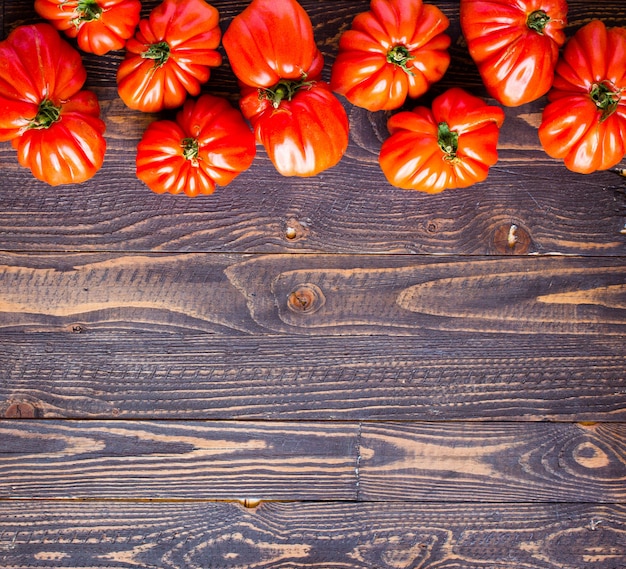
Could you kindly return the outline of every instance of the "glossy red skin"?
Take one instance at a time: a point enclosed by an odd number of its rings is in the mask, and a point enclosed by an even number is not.
[[[252,0],[248,7],[235,17],[224,34],[222,42],[232,69],[239,81],[246,85],[259,88],[270,88],[283,79],[298,80],[304,77],[310,78],[312,68],[321,68],[324,60],[315,43],[313,29],[309,16],[296,0]]]
[[[57,29],[64,32],[68,37],[77,38],[78,45],[83,51],[99,55],[103,55],[111,51],[122,49],[129,38],[133,36],[136,27],[140,19],[141,2],[137,0],[96,0],[102,11],[100,18],[89,21],[79,21],[83,14],[78,9],[78,0],[35,0],[35,9],[39,15],[46,19]]]
[[[565,0],[460,0],[460,23],[471,56],[476,63],[483,81],[490,95],[503,105],[514,107],[536,100],[547,93],[551,86],[560,46],[565,42],[565,27],[567,23],[567,4]],[[529,28],[526,23],[529,15],[538,10],[542,10],[551,17],[541,34]]]
[[[102,165],[106,148],[104,136],[105,124],[99,117],[100,111],[95,93],[81,90],[86,78],[86,73],[79,53],[60,37],[58,32],[48,23],[17,27],[0,45],[0,141],[11,140],[17,151],[19,163],[31,169],[35,177],[51,185],[79,183],[91,178]],[[45,99],[61,110],[59,119],[47,128],[33,128],[33,120],[38,114],[39,106]]]
[[[332,66],[330,84],[334,91],[344,96],[354,105],[373,111],[397,109],[406,101],[407,97],[416,98],[425,93],[431,85],[442,78],[450,63],[449,47],[451,38],[443,33],[449,26],[449,19],[434,5],[423,4],[421,0],[371,0],[370,10],[354,17],[351,28],[341,35],[337,57]],[[396,46],[404,46],[412,58],[407,64],[408,73],[401,66],[387,61],[387,51]]]
[[[284,176],[308,177],[316,175],[325,170],[334,166],[340,161],[348,146],[349,130],[348,118],[344,108],[325,82],[314,82],[311,86],[299,88],[291,100],[282,100],[276,109],[271,102],[259,96],[259,90],[251,87],[243,87],[240,105],[244,115],[252,124],[257,141],[262,144],[278,172]]]
[[[155,121],[149,125],[138,146],[136,158],[136,175],[155,193],[185,194],[191,197],[214,192],[216,185],[225,186],[241,173],[250,167],[256,154],[255,138],[239,110],[232,107],[228,101],[216,96],[205,94],[196,100],[188,99],[174,121],[166,120]],[[194,138],[198,143],[198,155],[196,160],[187,159],[183,153],[183,139]]]
[[[554,158],[563,160],[566,167],[575,172],[586,174],[614,167],[626,154],[626,28],[607,29],[603,22],[594,20],[576,32],[566,45],[561,59],[557,65],[553,87],[548,96],[549,102],[543,112],[539,133],[541,143],[547,154]],[[589,94],[595,85],[607,81],[621,95],[614,112],[605,118]]]
[[[487,105],[483,100],[459,88],[452,88],[435,98],[431,109],[420,107],[393,115],[388,121],[390,136],[382,145],[379,156],[380,166],[388,181],[395,187],[416,190],[435,194],[447,189],[467,187],[486,179],[490,167],[498,161],[497,144],[500,128],[504,121],[504,113],[500,107]],[[458,148],[455,159],[450,160],[438,145],[438,124],[445,121],[451,130],[458,133]]]
[[[129,108],[146,112],[157,112],[182,105],[188,95],[196,96],[200,93],[201,87],[210,78],[210,68],[220,65],[223,58],[217,50],[221,36],[218,10],[203,0],[166,0],[153,9],[148,18],[140,21],[138,31],[126,44],[126,56],[119,66],[117,74],[118,92],[121,98]],[[143,58],[142,54],[151,46],[165,41],[170,49],[169,57],[163,65],[157,66],[154,60]]]

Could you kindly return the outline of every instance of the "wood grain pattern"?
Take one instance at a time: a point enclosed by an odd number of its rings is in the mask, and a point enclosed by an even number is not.
[[[403,500],[407,501],[556,502],[576,501],[618,503],[626,501],[626,424],[591,426],[562,423],[479,424],[365,423],[149,422],[53,421],[23,421],[0,425],[0,498],[214,499],[311,500]]]
[[[465,259],[400,256],[321,256],[295,255],[243,256],[187,254],[177,255],[44,255],[0,254],[0,328],[30,330],[60,329],[83,321],[86,327],[116,327],[223,333],[379,334],[412,335],[418,329],[497,333],[605,335],[626,333],[626,273],[621,259],[552,257]]]
[[[116,93],[115,72],[122,56],[121,51],[102,57],[83,55],[89,76],[88,86],[98,93],[107,127],[108,150],[104,168],[79,190],[70,186],[51,190],[17,166],[10,144],[0,144],[0,159],[3,169],[0,197],[0,250],[68,250],[258,252],[299,251],[341,253],[499,254],[552,253],[616,256],[625,254],[626,182],[609,171],[586,176],[573,174],[541,151],[536,131],[545,100],[508,110],[500,141],[500,160],[486,182],[471,188],[432,196],[391,188],[376,163],[380,144],[387,136],[386,113],[368,113],[344,102],[350,118],[351,140],[346,156],[338,166],[310,179],[284,178],[277,174],[261,148],[252,168],[225,188],[219,188],[213,196],[190,200],[183,197],[154,195],[134,177],[134,149],[148,123],[161,115],[148,115],[126,109]],[[318,41],[327,61],[323,77],[328,79],[340,32],[347,28],[355,15],[369,6],[366,0],[304,1],[315,25]],[[443,80],[419,101],[427,105],[433,96],[454,85],[462,85],[480,95],[486,94],[460,34],[457,0],[440,0],[436,3],[449,16],[453,63]],[[626,25],[626,16],[622,0],[589,3],[579,0],[570,3],[570,34],[588,20],[591,12],[611,24]],[[203,91],[226,96],[236,104],[237,86],[226,58],[224,65],[216,69]],[[30,0],[4,1],[5,33],[17,24],[37,21]],[[223,30],[247,3],[230,0],[214,1],[221,13]],[[526,245],[508,249],[500,235],[513,225],[517,226]],[[144,2],[144,14],[159,2],[152,0]]]
[[[409,420],[493,420],[626,421],[626,357],[623,337],[508,335],[418,332],[412,337],[361,336],[351,337],[250,336],[168,335],[117,330],[95,332],[88,330],[27,334],[0,334],[0,416],[52,418],[199,419],[333,420],[344,419]]]
[[[115,567],[165,567],[173,569],[299,569],[303,568],[406,569],[445,567],[451,569],[517,568],[532,569],[617,569],[626,565],[626,510],[623,505],[525,504],[508,505],[387,503],[383,504],[311,503],[263,503],[255,509],[246,509],[236,504],[220,503],[138,503],[42,502],[33,510],[28,501],[7,503],[0,521],[0,564],[15,569],[36,567],[108,569]]]
[[[0,424],[0,467],[2,471],[0,498],[187,499],[220,499],[233,500],[249,498],[296,500],[355,499],[355,447],[358,439],[358,424],[256,423],[140,422],[89,422],[21,421],[10,424]]]

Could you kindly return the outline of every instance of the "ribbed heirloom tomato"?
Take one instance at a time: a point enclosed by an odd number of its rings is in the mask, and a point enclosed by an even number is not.
[[[407,97],[416,98],[425,93],[433,83],[441,79],[449,66],[450,58],[448,51],[451,38],[442,32],[449,27],[449,20],[436,6],[422,3],[422,0],[371,0],[370,11],[359,14],[354,18],[351,28],[341,35],[337,57],[332,66],[330,84],[334,91],[346,97],[352,104],[372,111],[396,109],[403,105]]]
[[[345,109],[326,83],[319,80],[324,63],[322,55],[315,43],[312,25],[307,13],[295,0],[253,0],[245,10],[234,18],[224,35],[223,44],[233,70],[241,84],[240,108],[253,127],[257,141],[261,143],[278,172],[286,176],[312,176],[337,164],[347,150],[349,125]]]
[[[49,24],[37,24],[17,27],[0,45],[0,141],[11,141],[21,165],[30,169],[35,177],[51,185],[79,183],[91,178],[103,164],[106,146],[104,137],[105,123],[99,118],[100,108],[95,94],[81,89],[86,79],[86,73],[79,53],[60,37],[58,32]]]
[[[503,105],[517,106],[536,100],[545,94],[551,87],[560,46],[565,42],[565,29],[567,22],[567,4],[565,0],[460,0],[460,23],[470,54],[476,63],[482,79],[490,95]]]
[[[544,109],[539,130],[540,141],[547,154],[554,158],[563,159],[566,167],[572,171],[584,174],[613,167],[624,157],[626,150],[626,29],[617,27],[609,29],[600,20],[594,20],[581,29],[568,41],[556,68],[554,84],[548,95],[549,104]]]
[[[497,162],[497,143],[500,129],[504,120],[504,113],[500,107],[487,105],[483,100],[459,88],[451,88],[433,100],[432,109],[421,106],[409,111],[397,113],[388,120],[388,128],[391,135],[382,145],[379,156],[380,167],[388,180],[393,186],[405,189],[412,189],[430,193],[438,193],[446,189],[468,187],[487,178],[489,167]]]
[[[200,93],[201,87],[210,78],[210,68],[221,64],[221,55],[217,50],[221,36],[218,10],[203,0],[165,0],[154,8],[148,18],[140,21],[138,31],[126,44],[126,56],[118,68],[117,77],[119,96],[129,108],[146,112],[155,112],[180,106],[188,95],[196,96]]]
[[[137,0],[35,0],[34,7],[38,14],[49,21],[55,28],[65,33],[68,37],[77,38],[78,45],[83,51],[100,55],[104,55],[110,51],[122,49],[127,41],[134,33],[140,18],[141,2]]]
[[[201,194],[212,194],[216,185],[225,186],[252,164],[256,151],[254,136],[238,110],[232,107],[227,100],[213,95],[206,94],[199,97],[197,101],[188,99],[176,117],[176,121],[166,120],[155,121],[149,125],[138,146],[136,161],[136,175],[155,193],[168,192],[174,194],[184,193],[191,197]]]

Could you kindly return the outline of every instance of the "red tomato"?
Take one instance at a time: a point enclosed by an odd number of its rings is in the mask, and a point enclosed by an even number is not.
[[[0,140],[11,140],[17,151],[20,164],[31,169],[36,178],[53,185],[83,182],[92,177],[103,163],[106,146],[104,137],[105,123],[99,118],[100,110],[96,95],[88,91],[80,91],[87,77],[79,53],[60,37],[57,31],[47,23],[17,27],[0,46]]]
[[[502,104],[508,106],[518,106],[537,99],[544,95],[551,87],[559,49],[565,42],[565,28],[567,24],[567,0],[460,0],[460,23],[470,54],[476,63],[480,74],[489,94]]]
[[[313,176],[337,164],[347,150],[349,135],[349,124],[345,110],[326,82],[315,82],[294,88],[292,83],[286,82],[270,90],[261,90],[249,87],[243,89],[240,103],[243,113],[253,126],[257,141],[263,145],[270,159],[279,173],[285,176],[297,176],[304,177]]]
[[[371,0],[370,11],[359,14],[353,20],[351,29],[340,36],[338,55],[332,67],[330,85],[334,91],[345,96],[352,104],[372,111],[396,109],[403,105],[407,97],[416,98],[425,93],[433,83],[441,79],[449,66],[450,56],[447,50],[450,44],[450,37],[442,33],[449,27],[449,19],[436,7],[418,0]]]
[[[254,135],[238,110],[232,107],[227,100],[216,96],[205,94],[196,101],[188,99],[174,121],[166,120],[156,121],[149,125],[138,147],[136,159],[136,175],[155,193],[168,192],[174,194],[184,193],[190,196],[213,193],[216,185],[225,186],[252,164],[256,151]]]
[[[542,146],[552,158],[563,159],[567,168],[577,173],[589,173],[610,168],[620,162],[626,151],[626,28],[607,29],[602,21],[594,20],[579,30],[568,42],[556,68],[554,84],[548,95],[549,102],[543,112],[539,135]]]
[[[64,32],[68,37],[77,38],[78,45],[83,51],[99,55],[103,55],[109,51],[122,49],[129,38],[133,35],[140,18],[141,2],[137,0],[35,0],[35,9],[39,15],[48,20],[57,29]]]
[[[210,68],[221,64],[221,56],[216,49],[220,43],[219,12],[204,0],[164,0],[160,5],[153,9],[148,18],[140,21],[138,33],[126,43],[127,53],[117,72],[118,91],[121,98],[129,108],[146,112],[155,112],[180,106],[188,95],[199,95],[202,84],[209,80]]]
[[[431,110],[425,107],[418,107],[412,111],[401,112],[388,119],[388,128],[391,135],[382,145],[379,157],[381,169],[391,184],[400,188],[417,190],[429,193],[438,193],[446,189],[466,187],[486,179],[489,168],[497,162],[497,144],[500,128],[504,121],[504,114],[501,108],[487,105],[481,98],[474,96],[459,88],[452,88],[434,99]]]
[[[306,11],[294,0],[253,0],[246,9],[235,17],[224,34],[223,45],[234,73],[241,82],[250,86],[269,89],[283,79],[299,80],[305,77],[310,79],[321,72],[323,64],[323,58],[315,43],[312,24]]]

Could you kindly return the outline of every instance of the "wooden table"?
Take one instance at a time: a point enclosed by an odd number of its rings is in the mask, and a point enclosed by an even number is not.
[[[122,52],[102,57],[84,55],[89,87],[99,95],[109,143],[105,165],[93,180],[79,186],[47,187],[18,166],[10,143],[0,144],[0,567],[162,568],[565,569],[624,569],[626,565],[626,269],[626,179],[611,171],[574,175],[540,149],[536,130],[545,100],[508,110],[500,141],[500,159],[484,184],[435,196],[391,188],[378,168],[377,153],[386,135],[386,113],[369,113],[346,104],[351,124],[351,144],[341,164],[311,179],[282,178],[260,148],[252,169],[211,196],[193,199],[154,194],[135,178],[134,151],[145,127],[157,117],[128,110],[117,96],[114,77]],[[329,71],[340,33],[369,2],[362,0],[305,0]],[[455,84],[486,95],[459,30],[458,0],[436,0],[451,22],[453,64],[431,96]],[[570,34],[593,17],[626,27],[624,0],[570,0]],[[30,0],[0,0],[3,37],[16,25],[38,21]],[[236,99],[236,82],[227,63],[215,71],[204,91]],[[216,0],[224,28],[248,3]],[[145,14],[157,3],[145,1]]]

